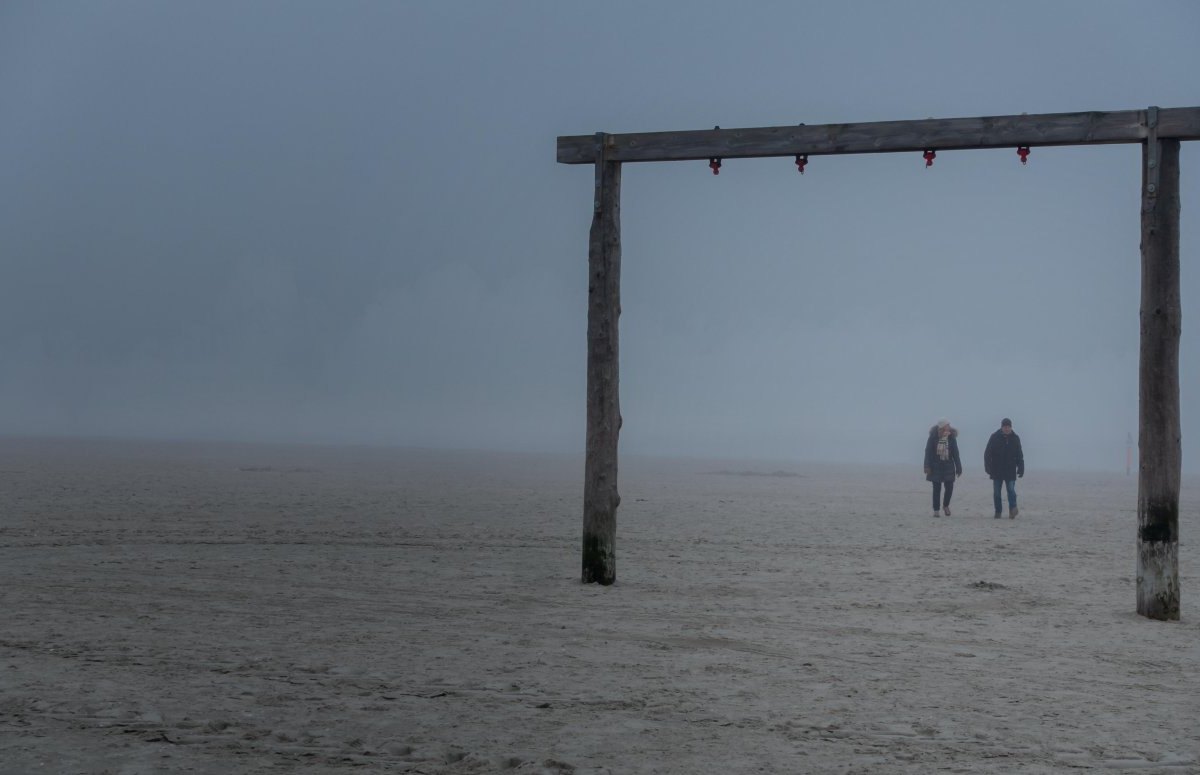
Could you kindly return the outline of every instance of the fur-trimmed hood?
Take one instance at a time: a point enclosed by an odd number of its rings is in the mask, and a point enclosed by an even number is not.
[[[938,425],[936,424],[931,427],[929,434],[932,437],[938,437]],[[951,438],[956,438],[958,434],[958,430],[951,425],[950,428],[950,434],[949,434]]]

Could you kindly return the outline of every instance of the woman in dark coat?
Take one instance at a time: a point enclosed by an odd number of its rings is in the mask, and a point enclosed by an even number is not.
[[[962,475],[962,467],[957,440],[957,430],[952,427],[946,419],[940,419],[930,430],[925,449],[924,468],[927,480],[933,483],[932,498],[934,517],[940,517],[943,509],[947,517],[951,515],[950,504],[956,478]],[[941,493],[944,485],[944,501]]]

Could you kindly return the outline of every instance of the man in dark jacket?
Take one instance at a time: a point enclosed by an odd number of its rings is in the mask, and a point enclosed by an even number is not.
[[[986,446],[984,458],[985,471],[993,482],[995,518],[999,519],[1002,513],[1001,484],[1006,485],[1010,519],[1015,518],[1018,514],[1015,480],[1024,475],[1024,460],[1020,438],[1012,429],[1012,421],[1008,418],[1004,418],[1001,423],[1001,428],[992,434]]]

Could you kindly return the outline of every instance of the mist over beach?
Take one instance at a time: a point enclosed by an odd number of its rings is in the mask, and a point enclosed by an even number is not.
[[[1196,522],[1200,486],[1200,356],[1193,340],[1200,175],[1199,4],[1188,2],[841,3],[421,2],[6,0],[0,13],[0,775],[201,773],[639,774],[1200,772]],[[983,454],[1005,417],[1018,437],[993,484]],[[601,434],[611,459],[585,475],[586,445]],[[615,516],[614,545],[601,547],[595,515]],[[589,559],[615,560],[615,579],[593,575]],[[1146,599],[1180,621],[1150,621]],[[992,500],[1011,481],[1021,502]]]
[[[602,19],[574,4],[361,3],[352,10],[316,2],[184,2],[165,5],[118,0],[99,4],[8,2],[0,12],[0,93],[9,109],[0,125],[0,228],[5,282],[0,285],[0,430],[10,435],[345,443],[577,453],[584,442],[588,232],[593,208],[593,170],[555,162],[557,136],[1114,110],[1196,105],[1195,72],[1200,9],[1185,2],[960,7],[937,3],[879,8],[802,5],[786,9],[620,4]],[[1024,166],[1013,148],[941,152],[929,168],[918,152],[813,157],[801,176],[790,158],[729,159],[716,177],[703,161],[625,165],[622,199],[621,389],[625,453],[905,464],[928,426],[944,415],[979,449],[1004,416],[1012,417],[1040,467],[1120,471],[1138,420],[1140,147],[1035,147]],[[1185,471],[1198,472],[1200,363],[1185,324],[1180,366]],[[1181,256],[1195,256],[1200,177],[1186,142],[1181,161]],[[1200,274],[1182,272],[1183,308],[1200,295]],[[1154,57],[1126,57],[1130,40],[1154,40]]]

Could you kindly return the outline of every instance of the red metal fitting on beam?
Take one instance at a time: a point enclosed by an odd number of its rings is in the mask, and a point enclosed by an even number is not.
[[[719,171],[721,166],[721,158],[710,158],[709,166],[712,171],[713,175],[719,175]],[[719,125],[715,125],[713,130],[718,130],[720,129]]]
[[[801,155],[797,154],[795,158],[795,163],[800,174],[804,174],[805,167],[807,163],[808,159],[808,155]]]
[[[936,156],[936,151],[932,149],[926,149],[923,154],[924,159],[926,168],[931,167]]]
[[[1017,153],[1020,158],[1022,165],[1027,165],[1027,159],[1030,153],[1030,149],[1029,146],[1021,146],[1017,148]]]

